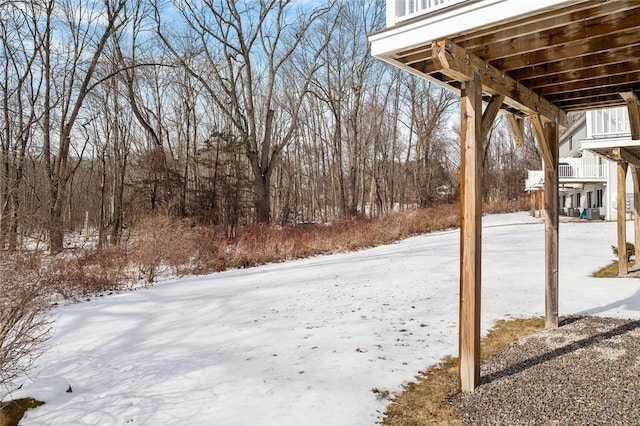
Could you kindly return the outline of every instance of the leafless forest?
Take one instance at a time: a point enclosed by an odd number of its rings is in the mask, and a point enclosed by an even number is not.
[[[22,247],[26,238],[36,238],[56,253],[64,249],[64,237],[88,225],[98,236],[99,246],[118,245],[123,230],[159,213],[200,225],[217,225],[231,236],[243,225],[254,223],[289,224],[322,223],[355,216],[380,217],[391,211],[410,210],[456,199],[458,187],[458,96],[393,69],[369,56],[367,34],[384,27],[384,0],[308,2],[299,0],[101,0],[0,0],[0,101],[2,105],[0,144],[0,246],[6,254]],[[526,169],[541,167],[532,137],[521,148],[515,146],[500,119],[486,140],[484,185],[487,202],[521,198]]]
[[[173,274],[200,273],[377,245],[426,231],[458,225],[459,143],[457,95],[394,69],[370,57],[366,35],[383,27],[385,1],[223,0],[0,0],[0,275],[0,385],[5,385],[27,370],[48,335],[48,308],[58,298],[90,297],[142,281],[153,282],[164,269]],[[502,120],[497,121],[485,142],[484,200],[497,206],[522,197],[526,168],[540,168],[540,160],[529,130],[523,147],[515,147]]]

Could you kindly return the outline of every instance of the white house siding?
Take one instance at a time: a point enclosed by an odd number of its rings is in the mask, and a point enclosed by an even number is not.
[[[614,146],[623,141],[630,141],[630,135],[621,133],[629,128],[625,125],[626,109],[622,107],[603,110],[589,111],[575,121],[559,139],[560,174],[559,205],[561,214],[581,213],[584,209],[597,207],[601,216],[608,220],[615,220],[617,216],[617,164],[584,148],[583,143],[596,142],[608,144],[609,139]],[[537,184],[527,189],[541,189],[543,176],[542,171],[529,171],[529,177],[527,184]],[[629,214],[633,206],[633,184],[629,170],[626,181],[627,210]],[[566,175],[567,171],[580,169],[579,178],[573,179]],[[596,178],[579,179],[585,176],[591,176]],[[534,177],[540,177],[539,181],[533,182]],[[599,201],[598,191],[603,191]],[[597,179],[602,173],[602,179]],[[598,169],[599,164],[604,167]],[[613,132],[607,135],[606,131]]]

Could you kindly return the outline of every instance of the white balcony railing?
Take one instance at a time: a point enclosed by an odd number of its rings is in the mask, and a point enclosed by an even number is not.
[[[630,135],[630,127],[628,115],[626,107],[615,107],[591,111],[587,114],[590,114],[590,123],[588,137],[593,138],[618,137]]]
[[[584,164],[577,166],[567,164],[563,164],[560,162],[558,170],[559,178],[560,180],[577,179],[595,179],[593,180],[606,179],[608,176],[608,169],[605,165],[589,164]]]
[[[588,164],[572,165],[564,163],[561,158],[558,170],[560,184],[561,182],[569,183],[590,182],[606,181],[608,175],[608,169],[607,165]],[[540,170],[529,170],[527,179],[525,182],[525,190],[538,190],[542,188],[544,184],[544,171]]]
[[[394,25],[398,22],[414,16],[435,11],[467,0],[387,0],[387,27],[390,27]]]

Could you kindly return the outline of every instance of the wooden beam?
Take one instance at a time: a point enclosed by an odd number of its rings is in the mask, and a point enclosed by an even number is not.
[[[483,114],[482,113],[481,138],[483,141],[485,140],[502,105],[505,98],[503,95],[493,95],[487,105]]]
[[[628,115],[630,123],[631,135],[632,140],[640,140],[640,102],[638,98],[634,92],[622,92],[620,94],[625,101],[626,105],[627,105]]]
[[[465,83],[461,93],[461,173],[460,196],[461,219],[460,232],[460,315],[459,324],[460,328],[459,341],[459,390],[466,393],[471,392],[480,384],[480,330],[481,286],[481,248],[483,155],[482,124],[482,84],[480,75],[476,73],[473,79]]]
[[[524,120],[516,115],[508,113],[510,114],[506,114],[507,122],[508,124],[517,146],[522,148],[524,145]]]
[[[628,267],[626,253],[626,178],[628,163],[620,160],[617,164],[617,228],[618,254],[619,276],[625,276],[628,272]]]
[[[613,147],[611,158],[618,162],[624,162],[629,163],[637,167],[640,167],[640,158],[637,157],[624,148],[622,147]]]
[[[558,190],[559,177],[558,173],[559,131],[558,126],[554,123],[545,123],[544,128],[545,143],[549,148],[551,157],[556,161],[545,162],[544,202],[545,216],[545,328],[558,328],[558,276],[559,252],[558,248],[559,238],[559,221]]]
[[[547,121],[558,122],[562,127],[567,127],[567,118],[564,112],[548,101],[521,84],[517,82],[500,70],[475,55],[467,53],[462,47],[447,39],[437,41],[432,44],[432,58],[436,67],[440,72],[448,77],[458,81],[470,81],[473,77],[474,73],[478,73],[481,77],[484,91],[492,95],[505,95],[505,103],[529,114],[538,114]]]

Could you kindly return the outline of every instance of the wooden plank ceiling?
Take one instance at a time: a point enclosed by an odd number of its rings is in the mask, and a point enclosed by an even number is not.
[[[528,90],[538,99],[550,102],[563,113],[612,106],[626,105],[622,93],[640,93],[640,0],[625,0],[603,1],[588,0],[575,2],[569,6],[545,11],[533,16],[500,23],[450,37],[443,41],[442,49],[446,49],[448,55],[461,63],[472,61],[483,61],[487,70],[491,70],[483,79],[499,74],[514,82],[509,90],[521,93]],[[463,80],[449,67],[445,72],[432,44],[394,53],[394,59],[404,66],[453,89],[460,89]],[[519,115],[530,115],[531,110],[520,108],[519,102],[508,104],[502,107]]]

